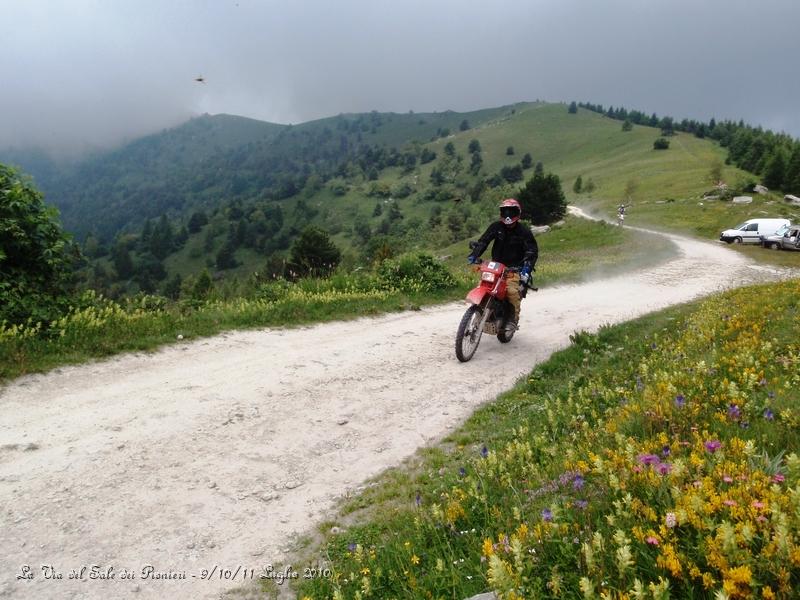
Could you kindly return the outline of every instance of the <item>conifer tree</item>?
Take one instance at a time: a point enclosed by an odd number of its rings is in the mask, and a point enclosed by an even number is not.
[[[551,173],[546,174],[536,174],[526,183],[517,196],[522,206],[522,218],[539,225],[552,223],[561,219],[566,214],[566,199],[562,190],[559,177]]]

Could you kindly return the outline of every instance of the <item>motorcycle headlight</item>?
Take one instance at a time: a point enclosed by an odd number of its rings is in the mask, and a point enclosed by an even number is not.
[[[495,282],[496,277],[494,273],[490,272],[483,272],[481,276],[481,280],[484,281],[492,283]]]

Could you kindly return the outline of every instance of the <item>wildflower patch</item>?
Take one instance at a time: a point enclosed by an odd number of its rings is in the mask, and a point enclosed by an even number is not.
[[[764,289],[746,288],[713,297],[674,317],[654,317],[591,334],[576,334],[572,348],[538,368],[523,385],[481,411],[452,437],[449,457],[425,463],[402,507],[332,536],[322,554],[336,575],[328,581],[304,582],[301,592],[312,598],[465,597],[492,589],[502,598],[792,598],[800,585],[800,466],[798,428],[800,401],[800,329],[797,318],[800,281],[770,284],[770,304],[764,303]],[[647,329],[643,322],[668,324],[650,332],[646,339],[627,337],[629,331]],[[346,551],[353,544],[363,552]]]

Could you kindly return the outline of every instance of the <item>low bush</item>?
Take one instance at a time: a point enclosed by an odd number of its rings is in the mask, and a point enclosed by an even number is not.
[[[423,253],[408,253],[397,258],[383,261],[378,268],[378,279],[383,288],[400,290],[410,292],[444,290],[456,287],[456,280],[446,267],[431,255]]]

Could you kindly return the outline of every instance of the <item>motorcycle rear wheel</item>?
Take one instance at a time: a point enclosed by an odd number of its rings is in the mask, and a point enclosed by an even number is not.
[[[482,319],[482,312],[479,306],[475,305],[471,305],[465,312],[459,324],[455,340],[455,350],[457,358],[461,362],[466,362],[471,359],[478,347],[483,332],[483,328],[479,326]]]

